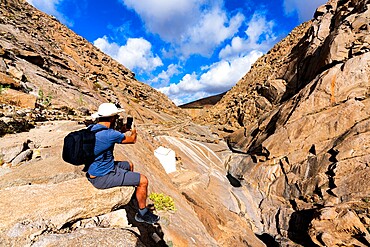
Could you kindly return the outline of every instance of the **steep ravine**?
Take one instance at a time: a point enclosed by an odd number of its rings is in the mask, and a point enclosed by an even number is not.
[[[269,77],[248,81],[258,70],[252,69],[214,108],[209,110],[218,120],[218,110],[226,111],[225,116],[238,112],[249,113],[242,123],[235,120],[234,126],[239,124],[243,127],[227,137],[228,146],[243,157],[242,162],[229,164],[229,173],[236,178],[243,178],[240,183],[252,194],[260,193],[263,199],[254,203],[263,222],[258,231],[268,234],[283,246],[290,245],[292,241],[303,246],[370,246],[369,223],[369,193],[370,159],[368,146],[369,124],[369,47],[369,30],[370,10],[368,1],[336,1],[332,0],[318,9],[311,25],[295,44],[289,56],[277,55],[274,60],[285,61],[281,69],[268,61],[271,57],[271,53],[259,59],[255,66],[270,68],[272,72]],[[248,88],[242,97],[227,99],[228,95],[240,94],[239,88]],[[255,107],[265,101],[264,113],[260,115],[256,114]],[[221,108],[229,103],[244,108],[237,111],[234,107]]]
[[[153,232],[169,245],[180,246],[370,246],[370,155],[369,44],[370,2],[363,0],[332,0],[318,9],[313,20],[300,26],[256,62],[249,73],[212,108],[200,119],[202,124],[196,124],[163,95],[135,79],[134,74],[107,56],[52,18],[40,12],[21,0],[0,2],[0,71],[1,91],[0,124],[2,129],[0,143],[0,207],[7,210],[0,210],[0,244],[6,246],[70,246],[77,245],[92,246],[98,241],[101,246],[155,246]],[[82,122],[95,110],[100,102],[116,102],[136,118],[139,135],[138,144],[117,146],[116,159],[129,159],[134,163],[135,169],[148,176],[150,183],[149,192],[165,193],[173,198],[177,208],[176,212],[159,211],[162,219],[158,226],[138,225],[133,219],[136,204],[132,198],[133,188],[116,188],[102,191],[94,189],[87,181],[81,167],[75,167],[63,162],[60,155],[63,137],[69,132],[83,127]],[[170,148],[176,152],[176,172],[167,174],[153,152],[160,146]]]

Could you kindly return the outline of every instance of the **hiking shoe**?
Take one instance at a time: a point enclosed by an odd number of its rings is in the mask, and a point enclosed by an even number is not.
[[[160,219],[160,217],[154,214],[149,210],[143,215],[142,217],[140,213],[136,213],[135,218],[136,221],[139,222],[144,222],[149,224],[153,224],[159,221]]]

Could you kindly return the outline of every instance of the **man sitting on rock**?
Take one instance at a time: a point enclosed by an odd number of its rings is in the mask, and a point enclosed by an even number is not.
[[[138,212],[135,216],[135,220],[139,222],[145,222],[151,224],[158,222],[160,217],[152,213],[146,206],[148,183],[147,177],[139,173],[133,171],[133,166],[131,162],[125,161],[115,161],[113,154],[114,147],[116,143],[123,144],[132,144],[136,142],[137,136],[136,128],[131,130],[131,136],[123,133],[127,131],[125,126],[121,132],[114,130],[117,118],[119,113],[125,110],[119,109],[112,103],[104,103],[99,106],[98,112],[91,116],[99,122],[93,126],[91,130],[96,131],[102,129],[104,129],[96,133],[96,139],[94,151],[96,156],[94,161],[90,166],[87,173],[88,180],[98,189],[103,189],[121,186],[136,186],[136,197],[138,202],[139,208]]]

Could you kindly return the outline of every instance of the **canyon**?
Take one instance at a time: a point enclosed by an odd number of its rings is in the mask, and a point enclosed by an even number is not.
[[[369,60],[370,2],[363,0],[331,0],[317,9],[312,20],[297,27],[266,54],[259,58],[245,76],[215,104],[188,109],[177,108],[165,95],[135,79],[135,74],[74,33],[53,17],[44,14],[22,0],[3,0],[0,4],[0,165],[0,208],[0,246],[278,246],[370,246],[370,159]],[[136,170],[146,175],[149,180],[149,192],[164,193],[174,199],[176,211],[158,210],[161,219],[158,225],[139,224],[132,219],[136,209],[132,186],[98,191],[89,184],[81,167],[65,163],[61,157],[64,137],[70,132],[83,128],[92,122],[91,115],[102,102],[112,102],[126,109],[126,114],[134,117],[139,136],[136,144],[115,146],[115,159],[133,161]],[[154,153],[160,146],[174,151],[176,170],[168,173]]]

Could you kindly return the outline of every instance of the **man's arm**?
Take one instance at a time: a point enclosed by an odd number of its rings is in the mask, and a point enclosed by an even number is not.
[[[125,133],[125,138],[123,139],[121,143],[124,144],[132,144],[136,143],[137,138],[137,134],[136,129],[132,129],[131,131],[131,135],[129,136],[128,137]]]

